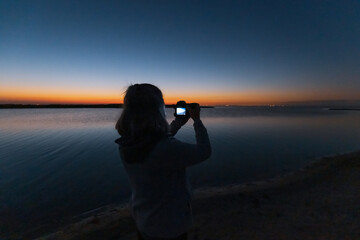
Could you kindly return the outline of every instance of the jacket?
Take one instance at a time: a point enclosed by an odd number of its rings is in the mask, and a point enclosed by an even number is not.
[[[131,186],[132,192],[130,200],[130,207],[132,215],[135,220],[138,230],[146,236],[164,238],[174,238],[188,231],[193,224],[193,220],[191,207],[192,193],[190,184],[187,177],[186,169],[209,158],[211,154],[211,147],[207,131],[201,120],[195,120],[193,125],[196,137],[196,144],[185,143],[176,139],[174,136],[182,125],[181,120],[177,118],[170,124],[170,135],[159,139],[152,137],[143,140],[137,143],[128,143],[122,137],[114,141],[119,144],[119,148],[120,156]]]

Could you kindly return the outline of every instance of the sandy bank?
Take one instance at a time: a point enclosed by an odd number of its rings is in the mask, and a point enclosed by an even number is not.
[[[195,225],[190,234],[190,239],[205,239],[209,240],[222,239],[264,239],[268,240],[293,239],[360,239],[360,152],[349,154],[324,158],[315,161],[303,169],[286,175],[265,181],[196,191],[193,206]],[[122,239],[127,240],[136,239],[134,223],[131,218],[127,209],[121,206],[109,208],[99,213],[94,214],[74,224],[68,226],[53,234],[39,238],[39,240],[52,240],[63,239],[68,240],[91,239]]]

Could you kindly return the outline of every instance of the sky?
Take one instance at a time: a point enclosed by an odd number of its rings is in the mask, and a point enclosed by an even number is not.
[[[360,101],[360,1],[276,1],[164,1],[63,1],[32,1],[0,0],[0,103],[29,103],[33,104],[56,103],[122,103],[125,89],[132,83],[152,83],[162,90],[166,103],[171,104],[181,100],[212,105],[257,105],[315,101]]]

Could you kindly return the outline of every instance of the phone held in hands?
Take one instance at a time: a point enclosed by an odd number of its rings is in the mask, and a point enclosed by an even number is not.
[[[200,105],[197,103],[186,103],[185,101],[181,100],[180,102],[179,100],[175,106],[175,111],[174,116],[176,117],[180,116],[184,116],[189,117],[189,113],[188,108],[197,108],[195,107]]]
[[[175,111],[174,116],[186,116],[188,115],[188,111],[186,107],[187,105],[185,101],[178,101],[176,105],[175,106]]]

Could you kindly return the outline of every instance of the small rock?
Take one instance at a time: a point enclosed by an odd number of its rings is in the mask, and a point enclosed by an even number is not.
[[[264,193],[262,196],[264,199],[269,199],[270,198],[269,195]]]
[[[254,208],[259,208],[260,204],[260,203],[259,199],[255,198],[252,202]]]

